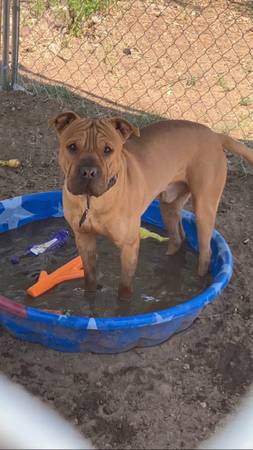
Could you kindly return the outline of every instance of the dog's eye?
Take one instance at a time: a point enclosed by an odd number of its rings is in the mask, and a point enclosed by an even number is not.
[[[105,146],[104,150],[104,154],[107,155],[111,154],[112,152],[112,150],[109,146]]]
[[[71,153],[75,153],[77,151],[77,147],[75,143],[73,143],[69,145],[68,148],[69,152]]]

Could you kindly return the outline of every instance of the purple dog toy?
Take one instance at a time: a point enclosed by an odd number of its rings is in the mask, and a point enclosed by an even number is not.
[[[63,246],[67,241],[69,237],[69,232],[65,229],[61,229],[54,233],[50,240],[47,241],[40,244],[36,244],[28,246],[24,253],[20,251],[20,254],[12,256],[10,260],[12,264],[18,264],[20,261],[20,259],[29,256],[37,256],[44,253],[53,251],[54,250],[59,247]]]

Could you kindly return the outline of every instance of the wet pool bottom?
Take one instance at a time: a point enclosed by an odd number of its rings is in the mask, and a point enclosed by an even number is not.
[[[23,250],[29,245],[46,241],[58,228],[68,227],[64,219],[53,219],[44,221],[35,222],[13,231],[0,234],[0,293],[22,304],[44,309],[61,311],[73,315],[109,317],[116,316],[124,316],[160,310],[179,304],[192,297],[207,287],[210,282],[210,277],[198,278],[197,273],[197,256],[185,245],[175,256],[166,256],[166,242],[160,242],[150,238],[141,241],[141,245],[138,266],[135,278],[134,295],[130,301],[117,301],[117,289],[119,281],[120,270],[119,251],[111,242],[104,238],[98,238],[98,259],[97,270],[99,287],[95,296],[85,293],[83,288],[84,284],[82,279],[62,283],[47,293],[35,299],[29,297],[26,293],[26,289],[37,281],[38,274],[42,270],[53,271],[77,255],[73,234],[67,244],[53,253],[46,254],[36,257],[23,258],[17,266],[10,263],[11,256]]]

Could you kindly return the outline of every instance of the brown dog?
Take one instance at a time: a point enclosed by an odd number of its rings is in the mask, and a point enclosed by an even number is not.
[[[170,256],[178,250],[185,238],[181,222],[181,210],[191,194],[194,210],[196,215],[199,244],[199,275],[204,275],[208,270],[211,255],[210,241],[215,222],[218,205],[225,185],[227,170],[227,162],[223,150],[228,149],[246,159],[253,165],[253,151],[242,144],[223,134],[216,133],[203,125],[187,121],[174,120],[158,122],[140,130],[121,118],[97,119],[81,118],[73,112],[64,112],[51,121],[58,134],[60,146],[59,162],[65,176],[63,195],[64,215],[74,232],[77,246],[86,270],[85,286],[89,290],[96,290],[96,235],[104,235],[112,239],[121,252],[121,276],[119,288],[119,297],[130,297],[133,291],[132,283],[137,264],[140,238],[140,222],[142,214],[154,198],[160,197],[162,216],[170,234],[168,252]]]

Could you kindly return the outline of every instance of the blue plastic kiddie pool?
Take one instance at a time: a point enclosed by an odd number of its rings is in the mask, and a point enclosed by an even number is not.
[[[0,324],[17,338],[44,345],[58,351],[71,352],[115,353],[125,351],[135,347],[143,347],[156,345],[161,343],[173,335],[189,327],[206,305],[211,302],[223,291],[230,281],[233,265],[231,252],[223,237],[215,230],[212,239],[212,262],[211,266],[212,282],[205,290],[198,295],[178,305],[155,312],[124,317],[98,318],[67,316],[50,313],[34,308],[19,304],[13,301],[0,302]],[[5,232],[22,226],[33,221],[63,216],[61,192],[47,192],[16,197],[0,202],[0,232]],[[195,252],[198,248],[195,220],[193,213],[183,211],[183,225],[189,245]],[[159,201],[154,201],[143,215],[143,223],[154,225],[163,229],[164,227],[160,214]]]

